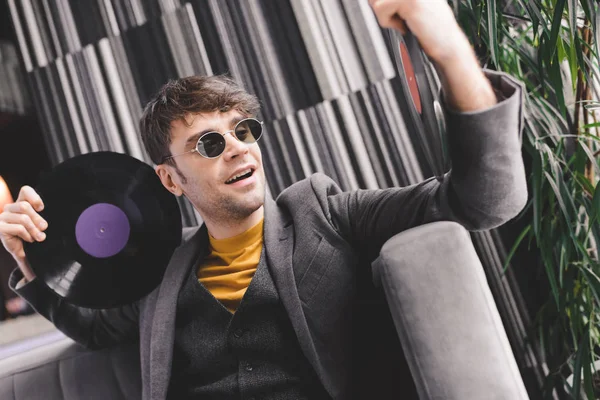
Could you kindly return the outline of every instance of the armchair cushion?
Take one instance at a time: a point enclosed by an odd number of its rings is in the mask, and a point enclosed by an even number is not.
[[[38,399],[91,400],[132,400],[141,398],[141,377],[139,361],[139,344],[135,343],[97,351],[88,350],[65,337],[64,339],[0,360],[0,400],[34,400]]]
[[[477,399],[520,400],[528,398],[520,373],[481,265],[468,232],[458,223],[444,221],[427,224],[405,231],[386,242],[373,265],[374,282],[382,286],[420,399],[437,399],[452,400]]]

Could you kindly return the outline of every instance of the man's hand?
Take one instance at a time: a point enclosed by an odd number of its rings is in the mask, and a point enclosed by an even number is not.
[[[0,240],[9,253],[13,256],[27,281],[31,280],[36,277],[30,267],[24,251],[23,242],[25,240],[31,243],[45,240],[46,236],[43,231],[47,229],[48,223],[37,213],[43,210],[44,206],[42,200],[35,190],[28,186],[23,186],[20,192],[16,202],[5,206],[3,211],[0,215]]]
[[[407,27],[417,39],[424,52],[435,64],[441,79],[447,103],[454,109],[458,111],[475,111],[493,106],[496,102],[496,97],[490,84],[483,73],[467,38],[460,28],[446,0],[369,0],[381,27],[396,29],[405,34]]]
[[[415,35],[424,51],[431,60],[441,64],[448,59],[470,50],[469,42],[455,20],[452,10],[446,0],[369,0],[381,27],[396,29],[405,34],[407,27]]]

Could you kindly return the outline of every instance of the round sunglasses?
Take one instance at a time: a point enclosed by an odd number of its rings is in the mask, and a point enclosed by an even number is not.
[[[194,149],[178,154],[165,157],[163,162],[169,159],[193,152],[197,152],[203,157],[210,159],[218,158],[224,152],[226,145],[225,135],[231,134],[238,140],[249,145],[256,143],[261,138],[263,131],[263,122],[257,120],[253,118],[246,118],[241,120],[235,125],[234,129],[222,133],[215,131],[208,132],[199,137]]]

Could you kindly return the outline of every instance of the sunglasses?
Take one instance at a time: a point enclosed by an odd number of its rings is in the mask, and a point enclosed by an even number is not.
[[[214,159],[219,157],[224,151],[226,147],[226,143],[225,136],[230,133],[238,140],[249,145],[256,143],[261,138],[263,131],[263,122],[257,120],[253,118],[246,118],[239,121],[232,130],[222,133],[215,131],[208,132],[202,135],[198,140],[194,149],[186,152],[165,157],[163,162],[171,158],[190,153],[195,152],[208,159]]]

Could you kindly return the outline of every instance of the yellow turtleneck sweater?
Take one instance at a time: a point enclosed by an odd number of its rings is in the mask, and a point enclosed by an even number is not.
[[[216,239],[209,235],[210,253],[199,268],[197,274],[199,281],[233,314],[237,309],[253,277],[260,259],[263,242],[263,219],[258,224],[246,231],[234,237],[223,239]]]

